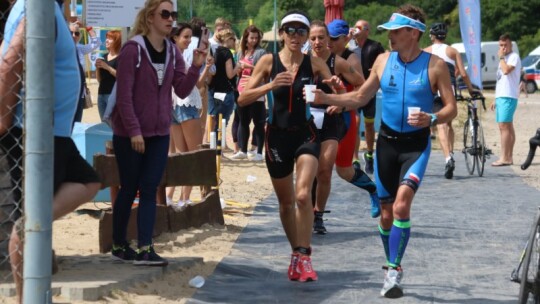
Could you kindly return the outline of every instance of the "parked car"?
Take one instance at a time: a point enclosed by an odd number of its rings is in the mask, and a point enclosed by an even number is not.
[[[526,89],[528,93],[534,93],[540,86],[540,46],[535,49],[529,53],[529,55],[522,60],[522,64],[524,75],[524,80],[526,83]]]

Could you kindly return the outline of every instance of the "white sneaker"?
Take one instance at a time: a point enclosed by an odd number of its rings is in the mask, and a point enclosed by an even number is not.
[[[192,206],[198,203],[192,201],[189,199],[185,201],[185,204],[188,206]]]
[[[390,268],[387,270],[385,270],[385,274],[384,283],[383,287],[381,291],[381,296],[388,298],[399,298],[403,296],[403,290],[400,284],[403,276],[403,272],[400,266],[398,269]]]
[[[179,200],[176,204],[172,205],[173,210],[179,212],[179,211],[183,211],[188,205],[183,201]]]
[[[247,157],[246,153],[245,153],[241,151],[238,152],[231,157],[232,159],[237,160],[242,160],[247,159]]]
[[[257,154],[255,149],[253,150],[251,150],[247,152],[248,157],[253,157]]]
[[[259,162],[264,160],[264,158],[262,154],[258,154],[258,153],[254,155],[251,159],[251,161]]]
[[[166,197],[166,205],[169,206],[173,206],[175,203],[172,198]]]

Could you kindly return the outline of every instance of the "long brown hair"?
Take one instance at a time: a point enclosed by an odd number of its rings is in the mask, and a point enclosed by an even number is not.
[[[247,47],[248,37],[250,33],[254,33],[258,34],[259,38],[257,43],[254,48],[258,48],[262,39],[263,35],[262,31],[259,29],[254,25],[249,25],[244,31],[242,37],[240,45],[240,48],[243,56],[245,56],[245,51],[246,53]]]
[[[148,20],[150,15],[154,13],[161,3],[167,2],[173,4],[172,0],[147,0],[144,6],[138,13],[135,20],[132,31],[130,33],[130,38],[137,35],[141,35],[145,36],[149,34],[150,30]]]

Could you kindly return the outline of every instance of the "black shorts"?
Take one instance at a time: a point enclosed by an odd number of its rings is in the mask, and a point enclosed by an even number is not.
[[[99,182],[99,178],[92,167],[80,154],[72,139],[69,137],[58,137],[54,136],[54,193],[56,193],[61,184],[68,182],[85,184],[90,183]]]
[[[268,125],[266,129],[265,158],[268,172],[272,178],[284,178],[293,172],[296,159],[303,154],[310,154],[318,159],[320,152],[320,142],[317,130],[313,122],[311,120],[308,125],[292,128],[283,129]]]
[[[328,140],[334,140],[338,141],[342,139],[347,131],[344,122],[342,114],[335,114],[331,115],[325,112],[324,119],[322,129],[318,129],[319,137],[321,142]]]
[[[443,103],[441,97],[439,96],[435,96],[433,103],[433,113],[439,112],[443,107]]]
[[[362,107],[357,109],[357,111],[360,115],[363,111],[364,121],[370,122],[373,122],[375,118],[376,114],[376,97],[373,97],[366,105]]]
[[[422,182],[426,170],[431,150],[431,141],[428,128],[407,134],[402,134],[391,132],[387,132],[385,127],[382,124],[377,140],[375,164],[375,178],[378,194],[381,204],[388,203],[393,203],[397,195],[398,189],[401,185],[408,185],[415,193]]]

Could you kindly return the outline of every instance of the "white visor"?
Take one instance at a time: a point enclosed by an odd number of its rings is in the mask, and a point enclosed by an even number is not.
[[[292,14],[285,16],[281,21],[281,26],[288,23],[297,22],[301,23],[305,25],[309,28],[310,27],[310,23],[308,19],[304,16],[300,14]]]

